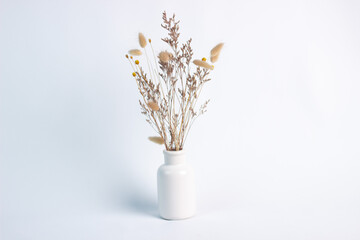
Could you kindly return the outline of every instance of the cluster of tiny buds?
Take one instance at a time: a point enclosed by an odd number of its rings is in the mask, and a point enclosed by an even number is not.
[[[128,54],[126,54],[125,57],[128,58],[129,58]],[[130,59],[133,59],[133,56],[130,56]]]

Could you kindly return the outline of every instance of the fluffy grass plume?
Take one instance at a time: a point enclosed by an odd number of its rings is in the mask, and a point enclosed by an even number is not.
[[[215,56],[219,55],[224,45],[224,43],[220,43],[218,44],[212,49],[210,53],[212,55],[210,56]]]
[[[215,63],[218,59],[220,55],[219,53],[218,55],[212,56],[210,57],[210,61],[213,63]]]
[[[163,51],[159,53],[159,56],[158,56],[161,62],[166,63],[169,61],[172,56],[172,54],[166,51]]]
[[[148,104],[149,108],[154,111],[159,111],[160,108],[159,107],[157,103],[152,101],[149,101]]]
[[[152,137],[148,137],[149,140],[160,145],[164,144],[164,139],[160,137],[154,136],[150,136]]]
[[[142,55],[142,54],[141,50],[137,49],[132,49],[128,51],[129,54],[134,56],[138,56]]]
[[[141,33],[138,34],[139,42],[140,46],[143,48],[145,48],[147,44],[147,42],[145,36]]]
[[[214,68],[215,67],[206,62],[201,60],[196,59],[196,60],[193,61],[194,64],[200,67],[207,68],[205,69],[213,70]]]

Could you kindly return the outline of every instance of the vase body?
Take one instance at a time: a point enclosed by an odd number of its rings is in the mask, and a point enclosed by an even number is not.
[[[164,157],[165,163],[159,167],[157,174],[158,200],[159,213],[162,218],[170,220],[177,220],[189,218],[195,215],[196,207],[196,201],[194,177],[194,173],[192,167],[187,162],[184,150],[178,151],[168,151],[164,150]]]

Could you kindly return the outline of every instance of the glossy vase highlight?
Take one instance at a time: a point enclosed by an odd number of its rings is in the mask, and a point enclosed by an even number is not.
[[[194,173],[192,167],[187,164],[184,150],[178,151],[168,151],[164,150],[164,155],[165,163],[159,167],[157,174],[158,196],[158,204],[160,216],[165,219],[172,220],[176,220],[188,218],[195,215],[196,207],[195,185],[194,180]]]

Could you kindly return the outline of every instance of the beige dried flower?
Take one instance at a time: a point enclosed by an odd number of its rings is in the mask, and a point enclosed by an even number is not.
[[[210,53],[212,55],[210,56],[215,56],[219,55],[224,45],[224,43],[220,43],[218,44],[212,49]]]
[[[153,142],[161,145],[164,144],[164,139],[161,137],[156,136],[152,136],[147,138],[149,139],[149,140]]]
[[[214,63],[217,61],[220,55],[219,53],[218,55],[212,56],[210,58],[211,62]]]
[[[157,103],[153,101],[149,101],[147,105],[148,105],[150,109],[154,111],[158,111],[160,109]]]
[[[138,56],[142,55],[142,54],[141,50],[137,49],[132,49],[130,50],[129,50],[128,54],[129,52],[129,54],[134,56]]]
[[[198,60],[194,60],[193,63],[198,66],[201,67],[211,70],[215,69],[213,68],[215,67],[211,65],[204,61],[200,60],[196,59]]]
[[[159,57],[160,61],[166,63],[171,59],[172,55],[172,54],[166,51],[162,51],[161,53],[160,51]]]
[[[147,44],[147,42],[145,36],[141,33],[139,33],[139,43],[142,48],[145,48]]]

